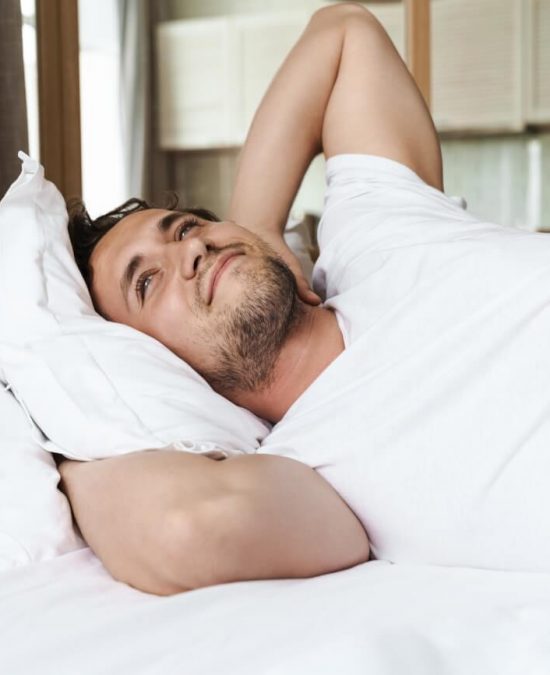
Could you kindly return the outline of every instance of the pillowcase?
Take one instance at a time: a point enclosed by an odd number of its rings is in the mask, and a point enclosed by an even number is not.
[[[72,459],[91,460],[147,449],[164,447],[177,441],[179,449],[220,457],[238,453],[254,453],[271,428],[269,424],[217,394],[200,375],[158,341],[128,326],[107,321],[95,312],[89,293],[75,262],[67,230],[68,218],[63,198],[53,184],[45,179],[43,168],[21,151],[22,172],[0,203],[0,281],[5,292],[0,294],[0,378],[9,383],[18,400],[25,406],[35,423],[42,447]]]
[[[64,494],[57,489],[59,476],[53,457],[42,449],[32,437],[31,425],[12,394],[0,384],[0,572],[27,563],[48,559],[86,546],[73,527],[70,506]]]

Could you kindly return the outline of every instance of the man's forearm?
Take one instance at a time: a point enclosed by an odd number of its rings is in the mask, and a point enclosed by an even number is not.
[[[70,500],[76,520],[86,541],[115,578],[146,592],[165,595],[225,582],[263,578],[312,576],[351,566],[368,559],[369,548],[367,536],[358,519],[330,485],[310,467],[289,458],[266,455],[244,455],[218,462],[198,455],[166,450],[139,452],[94,462],[61,462],[62,488]]]
[[[314,14],[304,32],[289,54],[272,82],[257,111],[240,157],[228,218],[258,233],[281,233],[287,220],[288,213],[304,175],[313,158],[323,150],[321,142],[324,114],[337,77],[344,36],[345,22],[350,6],[322,9]]]

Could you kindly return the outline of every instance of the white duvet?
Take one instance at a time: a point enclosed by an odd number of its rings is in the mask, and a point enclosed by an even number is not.
[[[113,580],[88,549],[0,574],[0,673],[6,675],[311,675],[547,675],[550,671],[550,575],[500,572],[460,568],[396,565],[385,562],[369,562],[354,568],[316,578],[241,582],[205,588],[169,597],[149,596]]]

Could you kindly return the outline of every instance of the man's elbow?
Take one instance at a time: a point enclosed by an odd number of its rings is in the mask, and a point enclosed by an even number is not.
[[[316,10],[312,15],[312,21],[334,25],[335,22],[341,22],[345,23],[349,18],[359,18],[363,20],[367,18],[374,21],[378,21],[373,13],[363,5],[355,2],[339,2],[338,4],[334,4],[322,7]]]

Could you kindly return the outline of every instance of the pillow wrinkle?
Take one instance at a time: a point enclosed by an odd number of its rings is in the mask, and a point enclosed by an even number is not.
[[[132,416],[137,429],[141,429],[145,435],[153,437],[160,443],[161,439],[157,437],[154,431],[144,424],[134,406],[128,403],[123,396],[106,370],[102,366],[99,360],[88,346],[86,336],[81,335],[77,335],[78,342],[85,348],[90,359],[97,368],[97,371],[103,376],[104,380],[114,394],[118,403]],[[67,395],[71,397],[71,391],[67,389]],[[55,374],[52,370],[52,376],[55,377]],[[80,400],[77,404],[80,405]]]

